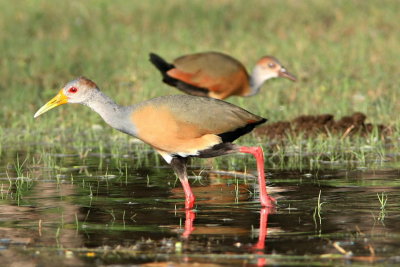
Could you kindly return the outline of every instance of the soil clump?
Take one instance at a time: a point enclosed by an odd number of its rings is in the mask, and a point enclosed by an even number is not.
[[[392,129],[382,124],[365,123],[367,116],[360,112],[355,112],[349,116],[344,116],[338,120],[334,120],[334,115],[330,114],[312,115],[302,115],[297,117],[290,121],[280,121],[266,124],[266,125],[255,129],[254,133],[259,136],[266,136],[270,139],[284,139],[290,136],[296,136],[301,135],[305,138],[312,137],[323,134],[324,135],[339,135],[342,137],[358,135],[366,137],[376,130],[380,136],[386,136],[391,134]]]

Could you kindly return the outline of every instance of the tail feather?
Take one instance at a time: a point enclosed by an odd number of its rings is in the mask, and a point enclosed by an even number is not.
[[[192,95],[203,96],[207,96],[209,91],[207,89],[194,86],[177,79],[173,78],[166,73],[171,69],[175,68],[175,66],[174,65],[167,62],[162,58],[158,55],[154,53],[149,53],[150,58],[149,59],[152,64],[161,72],[163,78],[163,82],[180,90],[188,94]]]
[[[175,67],[171,64],[167,62],[162,58],[158,55],[154,53],[149,53],[150,57],[149,59],[152,64],[156,66],[158,70],[162,73],[163,77],[165,77],[167,71]]]
[[[220,136],[223,142],[232,142],[241,136],[246,134],[250,132],[257,126],[267,121],[267,119],[263,118],[261,118],[257,121],[248,123],[248,124],[242,127],[229,132],[218,134],[218,136]]]

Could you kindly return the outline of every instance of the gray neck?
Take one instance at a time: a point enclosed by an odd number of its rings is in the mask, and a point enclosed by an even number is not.
[[[252,96],[258,93],[261,87],[264,82],[265,81],[261,81],[257,79],[256,79],[254,75],[253,74],[250,78],[250,87],[251,91],[250,92],[247,96]]]
[[[97,93],[92,95],[84,104],[91,108],[91,109],[99,114],[104,120],[108,124],[112,127],[116,129],[121,131],[126,132],[126,122],[124,119],[126,116],[125,108],[117,104],[110,98],[104,94],[100,91],[97,91]]]

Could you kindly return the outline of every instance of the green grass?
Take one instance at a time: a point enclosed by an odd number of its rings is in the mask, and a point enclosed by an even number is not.
[[[400,48],[400,34],[397,23],[400,6],[397,0],[378,1],[250,1],[191,1],[120,1],[12,1],[0,0],[0,50],[2,54],[0,61],[0,120],[2,124],[0,132],[0,152],[4,154],[4,145],[11,142],[16,146],[27,143],[66,144],[83,153],[82,148],[103,146],[118,138],[128,139],[105,125],[98,116],[87,108],[79,105],[68,105],[57,108],[34,120],[33,115],[35,111],[57,93],[64,84],[75,77],[83,75],[95,80],[106,94],[110,95],[120,104],[128,105],[156,96],[179,93],[177,90],[162,83],[159,72],[148,62],[148,52],[156,52],[170,60],[183,54],[211,50],[223,51],[239,59],[250,69],[258,58],[266,54],[276,55],[290,71],[298,76],[299,81],[295,83],[280,79],[267,82],[259,95],[248,98],[230,98],[229,101],[274,121],[293,118],[301,114],[331,113],[338,117],[357,111],[366,112],[369,122],[395,126],[399,125],[398,115],[400,111],[398,92],[398,52]],[[358,152],[361,146],[370,144],[371,140],[351,141],[334,138],[295,139],[288,142],[293,146],[301,142],[307,151],[324,151],[328,148],[336,154],[339,146],[344,151],[353,149]],[[372,140],[377,149],[378,156],[384,144],[381,140]],[[247,137],[241,143],[266,142]],[[97,132],[91,128],[96,124],[102,125],[105,129]]]

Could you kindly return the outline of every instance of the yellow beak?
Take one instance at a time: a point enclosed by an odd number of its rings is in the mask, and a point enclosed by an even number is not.
[[[35,113],[34,118],[35,118],[51,109],[60,105],[68,103],[68,97],[64,94],[63,90],[60,90],[58,94],[52,99],[43,106]]]

